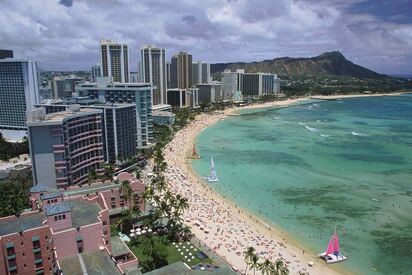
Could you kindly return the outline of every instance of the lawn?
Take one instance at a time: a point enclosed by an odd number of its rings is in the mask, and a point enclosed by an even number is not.
[[[160,241],[160,247],[163,251],[167,251],[168,256],[167,257],[167,261],[169,265],[176,262],[181,261],[185,262],[188,266],[196,265],[200,263],[209,264],[213,264],[212,259],[208,258],[201,260],[195,254],[200,251],[196,246],[189,242],[187,243],[177,243],[173,244],[164,238],[157,236],[155,238]],[[140,261],[144,261],[145,259],[142,248],[138,246],[132,246],[128,244],[130,248],[139,260]],[[183,257],[187,256],[188,258]],[[192,255],[188,254],[191,253]]]

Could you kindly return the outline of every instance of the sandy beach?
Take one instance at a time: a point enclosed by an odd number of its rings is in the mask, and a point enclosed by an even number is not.
[[[192,168],[187,157],[191,153],[196,136],[205,128],[233,114],[240,109],[262,108],[279,106],[284,107],[311,98],[305,97],[248,106],[240,108],[229,108],[223,112],[212,114],[201,114],[189,125],[178,132],[164,150],[166,160],[168,167],[165,174],[167,182],[172,192],[181,194],[188,198],[190,207],[184,214],[185,223],[192,228],[192,232],[211,249],[223,258],[243,275],[246,267],[243,254],[247,247],[253,246],[262,259],[266,258],[274,261],[279,258],[283,259],[292,274],[303,272],[311,274],[351,274],[338,265],[327,265],[316,257],[316,252],[303,247],[284,232],[277,228],[270,226],[245,210],[239,208],[231,201],[222,197],[211,189],[205,181],[199,178]],[[325,98],[332,98],[353,97],[358,95],[349,96],[331,96]],[[311,267],[307,266],[309,261],[315,264]],[[253,274],[252,270],[248,270],[248,274]],[[365,96],[378,96],[374,94]]]

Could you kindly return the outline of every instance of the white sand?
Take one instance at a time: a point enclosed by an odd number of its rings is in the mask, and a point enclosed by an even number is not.
[[[269,226],[255,216],[242,209],[237,208],[232,202],[216,193],[193,171],[186,156],[191,153],[196,136],[205,128],[230,115],[239,108],[230,108],[221,113],[199,115],[190,125],[178,132],[170,143],[165,147],[165,159],[169,165],[165,174],[172,192],[181,194],[188,198],[190,207],[184,214],[185,223],[192,228],[193,233],[211,249],[244,274],[245,266],[243,253],[249,245],[255,247],[258,254],[263,258],[267,258],[273,261],[281,257],[287,264],[291,274],[298,274],[299,270],[313,274],[350,274],[339,265],[327,265],[315,256],[317,252],[311,251],[301,246],[284,232],[274,227]],[[250,108],[261,108],[273,106],[286,106],[309,98],[298,98],[244,107],[241,109]],[[331,96],[325,98],[336,98],[356,96]],[[308,260],[315,263],[313,267],[308,266]],[[199,219],[201,226],[195,224]],[[254,274],[251,270],[247,274]]]

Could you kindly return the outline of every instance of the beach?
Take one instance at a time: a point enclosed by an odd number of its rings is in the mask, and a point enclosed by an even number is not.
[[[246,266],[243,253],[249,246],[253,246],[262,259],[267,258],[274,262],[278,258],[283,259],[292,274],[303,272],[311,274],[351,274],[341,266],[343,265],[327,265],[315,256],[321,251],[312,251],[298,243],[285,232],[273,226],[269,226],[255,215],[239,207],[231,201],[212,190],[210,186],[195,173],[187,156],[191,155],[196,137],[205,128],[232,115],[236,115],[237,110],[274,107],[286,107],[311,98],[305,97],[248,106],[240,108],[229,108],[224,111],[211,114],[201,114],[186,127],[178,132],[164,150],[165,158],[168,164],[166,175],[168,184],[172,192],[180,193],[188,198],[190,207],[184,214],[185,223],[192,228],[192,232],[211,249],[223,258],[240,272],[244,273]],[[374,94],[370,95],[351,95],[320,97],[326,99],[335,99],[348,97],[398,95],[396,94]],[[311,267],[307,266],[309,261],[315,264]],[[252,270],[247,273],[252,274]]]
[[[191,153],[196,136],[205,128],[233,114],[238,108],[230,108],[221,113],[200,115],[186,127],[178,132],[164,150],[165,159],[168,164],[166,175],[167,182],[172,192],[181,194],[188,198],[190,207],[184,214],[184,222],[192,228],[192,232],[211,249],[223,258],[239,272],[244,273],[246,266],[243,253],[249,246],[253,246],[261,258],[267,258],[274,262],[278,258],[284,259],[292,275],[301,272],[307,272],[311,274],[350,274],[336,266],[329,266],[316,257],[315,253],[303,247],[279,229],[269,226],[263,221],[243,209],[238,208],[235,204],[216,193],[193,171],[187,157]],[[253,108],[280,107],[298,103],[309,98],[298,98],[244,107],[239,109]],[[315,264],[311,267],[307,266],[309,261]],[[252,275],[252,270],[247,272]]]

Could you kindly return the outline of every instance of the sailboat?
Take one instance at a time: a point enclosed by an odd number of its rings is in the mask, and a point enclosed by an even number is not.
[[[220,181],[216,173],[216,171],[214,163],[213,158],[211,158],[211,162],[210,173],[209,177],[204,178],[209,181],[207,182],[218,182]]]
[[[196,150],[195,144],[193,144],[192,155],[186,156],[190,159],[201,159],[201,158],[200,154],[199,156]]]
[[[334,233],[331,237],[327,247],[326,251],[318,255],[321,258],[325,260],[327,264],[331,264],[340,262],[344,261],[348,259],[348,257],[341,254],[340,251],[339,240],[338,235],[336,232],[336,224]]]

